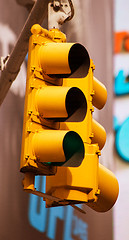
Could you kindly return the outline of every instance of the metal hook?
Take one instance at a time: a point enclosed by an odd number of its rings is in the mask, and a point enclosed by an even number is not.
[[[74,7],[72,1],[73,0],[52,0],[52,2],[48,4],[48,27],[49,29],[53,28],[57,28],[59,29],[61,25],[67,21],[69,21],[73,18],[74,14]]]

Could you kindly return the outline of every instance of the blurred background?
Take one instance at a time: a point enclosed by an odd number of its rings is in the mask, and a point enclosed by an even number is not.
[[[96,110],[94,116],[105,128],[107,135],[107,140],[100,159],[101,163],[115,173],[118,179],[120,187],[120,191],[118,199],[113,209],[106,213],[97,213],[85,206],[86,215],[80,213],[69,206],[47,209],[41,198],[24,193],[22,189],[22,181],[23,175],[19,172],[20,164],[20,159],[23,117],[26,76],[27,59],[26,58],[17,77],[12,85],[3,103],[0,108],[0,239],[5,240],[23,239],[64,240],[116,240],[129,240],[129,230],[128,226],[129,218],[129,141],[129,96],[129,13],[129,0],[97,0],[73,0],[75,11],[74,19],[62,26],[62,31],[67,35],[67,41],[79,42],[85,46],[89,54],[95,65],[95,69],[94,76],[106,86],[108,94],[108,99],[105,108],[100,111]],[[0,0],[0,56],[6,57],[11,51],[17,40],[22,28],[35,1],[33,0]],[[36,186],[43,191],[45,184],[45,177],[36,177]],[[41,26],[47,28],[47,15]]]

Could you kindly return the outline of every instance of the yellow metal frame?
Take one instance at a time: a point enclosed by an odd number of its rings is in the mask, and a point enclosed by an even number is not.
[[[25,105],[25,109],[23,130],[21,161],[21,171],[25,173],[24,183],[23,181],[24,190],[44,198],[47,207],[64,205],[80,203],[85,203],[96,211],[106,211],[110,209],[116,201],[118,194],[118,184],[117,180],[113,174],[105,168],[102,167],[99,163],[100,150],[103,148],[106,140],[106,133],[103,127],[94,120],[93,121],[92,114],[94,110],[94,106],[100,109],[104,106],[107,98],[106,88],[98,80],[93,77],[93,72],[95,67],[91,59],[88,73],[85,77],[79,78],[56,78],[56,75],[52,77],[50,74],[59,74],[63,73],[70,74],[70,69],[67,56],[70,48],[74,43],[66,44],[66,38],[64,34],[57,29],[53,29],[48,31],[42,28],[38,25],[34,25],[31,30],[32,34],[29,44],[29,49]],[[76,132],[81,138],[84,144],[85,154],[84,158],[79,167],[57,167],[45,164],[36,157],[36,152],[40,150],[42,156],[42,144],[48,144],[48,141],[39,141],[36,146],[36,133],[42,133],[45,137],[48,131],[52,131],[52,128],[60,134],[61,130],[66,132],[70,130]],[[86,98],[87,104],[87,111],[83,120],[79,121],[68,121],[65,106],[65,94],[73,87],[80,89]],[[49,94],[50,97],[54,88],[58,93],[58,87],[62,86],[60,97],[57,102],[57,111],[62,111],[61,116],[66,117],[66,119],[62,122],[58,122],[53,119],[49,119],[49,109],[52,109],[53,113],[51,113],[53,117],[59,116],[55,111],[54,105],[51,102],[51,98],[47,97],[47,88],[51,86]],[[46,175],[46,193],[39,193],[35,190],[34,185],[35,175]],[[65,68],[55,72],[55,65],[60,65],[59,58],[55,59],[55,55],[56,49],[58,49],[57,54],[58,55],[62,46],[64,46],[64,53],[62,56],[61,62],[65,62]],[[59,149],[58,155],[56,161],[64,161],[64,156],[60,146],[54,140],[52,153],[57,146]],[[47,98],[47,102],[44,106],[39,103],[46,100]],[[48,146],[46,146],[45,155],[49,150]],[[81,111],[77,113],[81,115]],[[46,154],[46,162],[48,160]],[[55,53],[52,55],[52,51]],[[111,187],[109,187],[109,181]],[[53,50],[53,45],[55,49]]]

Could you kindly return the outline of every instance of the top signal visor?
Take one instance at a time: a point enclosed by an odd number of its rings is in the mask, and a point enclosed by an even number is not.
[[[90,64],[90,58],[88,53],[85,47],[82,45],[78,43],[57,43],[53,42],[55,43],[46,43],[39,48],[38,56],[39,60],[39,65],[43,70],[44,74],[51,76],[49,77],[64,78],[69,78],[67,77],[74,78],[82,78],[86,76],[87,76],[89,70]]]

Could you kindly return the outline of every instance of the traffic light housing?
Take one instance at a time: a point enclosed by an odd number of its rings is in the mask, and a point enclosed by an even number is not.
[[[25,173],[24,183],[24,190],[31,192],[34,194],[42,196],[46,202],[47,207],[66,205],[73,205],[77,203],[85,203],[97,211],[106,211],[110,209],[117,199],[118,191],[118,182],[114,175],[99,164],[99,159],[100,151],[104,146],[106,139],[106,133],[103,127],[94,120],[92,116],[94,109],[93,105],[99,109],[103,107],[106,101],[107,96],[106,87],[93,77],[93,72],[95,67],[85,47],[78,43],[66,43],[66,38],[64,34],[57,29],[53,29],[48,31],[36,24],[31,29],[32,35],[30,39],[29,46],[25,103],[23,131],[21,161],[21,172]],[[46,193],[37,193],[34,187],[34,183],[35,175],[46,175]],[[112,183],[106,192],[108,184],[108,180]]]

